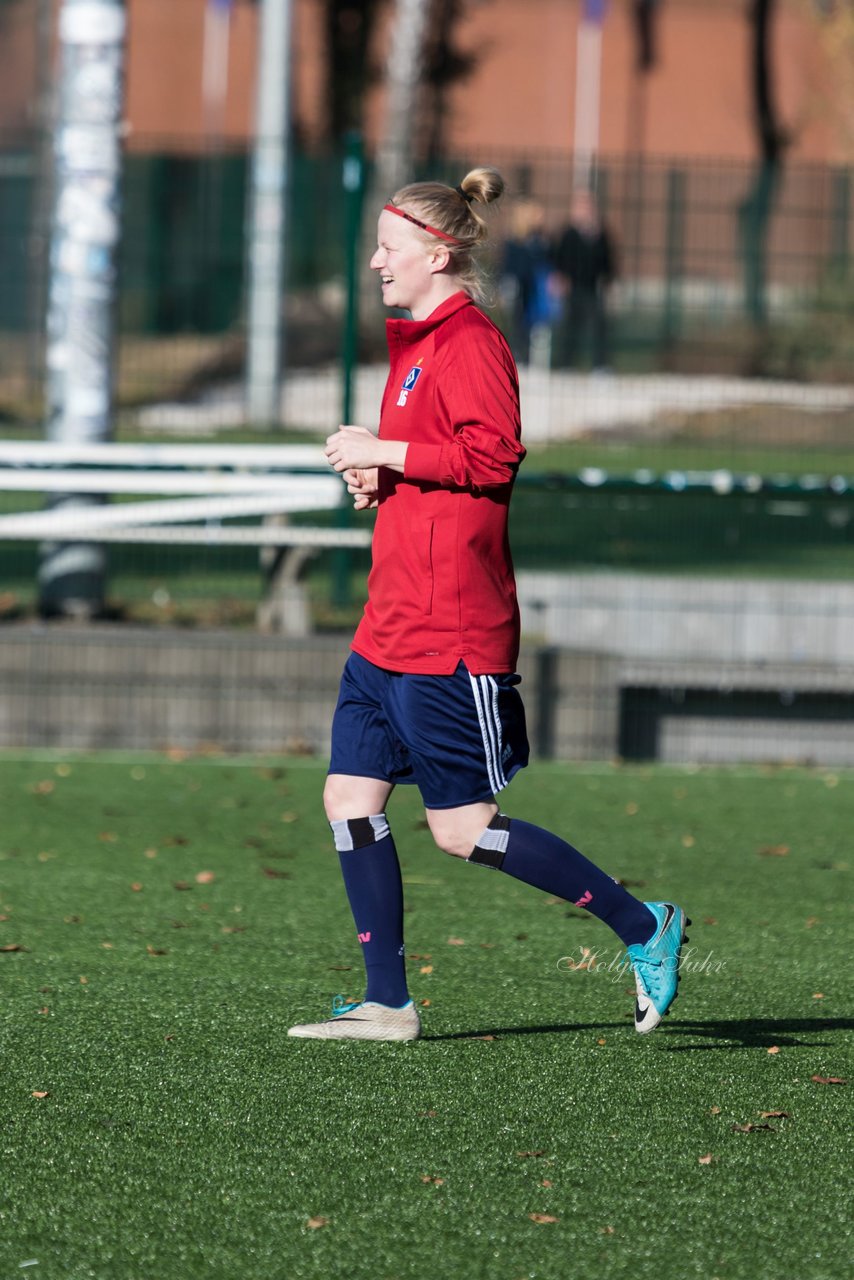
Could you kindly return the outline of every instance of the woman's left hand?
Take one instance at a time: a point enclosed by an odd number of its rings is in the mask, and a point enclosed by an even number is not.
[[[342,427],[326,440],[325,454],[331,466],[339,473],[351,469],[365,470],[375,467],[379,464],[378,450],[379,444],[378,438],[365,428],[347,425]]]

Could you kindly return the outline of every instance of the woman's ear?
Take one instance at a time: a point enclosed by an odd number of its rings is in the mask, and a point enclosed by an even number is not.
[[[437,274],[445,270],[448,266],[451,260],[451,255],[447,246],[440,244],[431,251],[429,261],[431,273]]]

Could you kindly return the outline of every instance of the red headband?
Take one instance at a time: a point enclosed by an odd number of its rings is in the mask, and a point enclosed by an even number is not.
[[[385,210],[390,211],[412,223],[421,229],[432,235],[450,243],[459,245],[463,243],[461,240],[438,229],[420,220],[391,203],[387,203],[383,206]]]

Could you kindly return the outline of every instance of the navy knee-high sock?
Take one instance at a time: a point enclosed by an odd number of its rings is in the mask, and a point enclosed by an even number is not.
[[[333,820],[331,824],[347,893],[363,952],[367,975],[365,999],[394,1007],[403,1006],[409,999],[406,981],[403,934],[403,894],[401,874],[395,845],[384,814],[348,820]]]
[[[647,942],[657,928],[657,921],[647,907],[573,847],[556,835],[526,822],[498,813],[480,837],[468,861],[499,869],[517,879],[585,908],[610,926],[626,946]]]

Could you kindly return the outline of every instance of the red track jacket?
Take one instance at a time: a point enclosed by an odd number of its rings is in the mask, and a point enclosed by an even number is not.
[[[351,647],[378,667],[407,673],[451,674],[461,659],[473,675],[515,671],[519,642],[519,615],[507,529],[508,508],[515,473],[526,452],[521,444],[518,379],[513,358],[501,333],[463,291],[444,302],[424,321],[387,320],[390,372],[382,402],[379,437],[409,442],[403,474],[380,468],[379,501],[368,584],[369,599]]]

